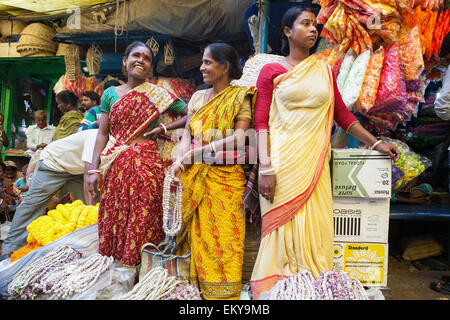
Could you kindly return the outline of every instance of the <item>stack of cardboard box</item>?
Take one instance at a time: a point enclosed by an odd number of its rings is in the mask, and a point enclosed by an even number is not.
[[[334,238],[334,271],[339,272],[345,271],[351,276],[358,279],[365,287],[385,287],[387,283],[388,255],[388,238],[389,214],[391,191],[391,160],[388,156],[376,151],[364,149],[332,149],[332,162],[331,166],[332,174],[333,204]]]

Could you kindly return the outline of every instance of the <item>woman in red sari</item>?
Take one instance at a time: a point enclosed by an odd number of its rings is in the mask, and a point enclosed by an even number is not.
[[[101,180],[99,175],[103,174],[103,181],[101,186],[98,229],[99,235],[99,253],[108,256],[112,256],[124,265],[133,266],[139,263],[141,246],[148,241],[157,244],[165,237],[162,227],[162,194],[164,175],[164,169],[160,154],[155,140],[160,134],[169,130],[184,127],[186,119],[186,105],[174,95],[163,88],[152,84],[145,80],[151,76],[153,56],[149,47],[139,42],[134,42],[126,50],[123,62],[128,77],[127,83],[121,86],[108,88],[102,97],[102,114],[92,161],[88,171],[87,186],[88,192],[92,198],[88,202],[92,203]],[[182,117],[166,125],[158,124],[159,115],[165,111],[169,111],[182,115]]]

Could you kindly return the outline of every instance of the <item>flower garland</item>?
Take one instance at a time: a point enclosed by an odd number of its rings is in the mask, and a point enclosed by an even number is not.
[[[78,259],[54,269],[51,273],[48,273],[42,277],[40,284],[44,293],[49,294],[51,300],[60,299],[64,299],[77,293],[84,292],[96,283],[101,274],[108,270],[114,261],[114,257],[109,257],[99,254],[95,254],[83,259]]]
[[[347,273],[338,273],[331,271],[326,271],[320,275],[317,279],[314,279],[311,273],[307,270],[303,270],[298,274],[289,276],[288,278],[278,281],[273,288],[268,292],[268,300],[369,300],[364,288],[358,280],[354,278],[350,278]]]
[[[150,270],[139,283],[135,285],[133,289],[119,298],[121,300],[159,300],[163,297],[170,294],[174,291],[176,287],[181,281],[177,280],[175,276],[170,276],[167,271],[167,270],[160,266],[158,266]]]
[[[182,188],[180,184],[177,188],[176,197],[173,214],[173,219],[171,227],[169,229],[169,223],[170,201],[170,190],[172,182],[174,178],[171,174],[167,174],[164,181],[163,192],[163,228],[166,234],[170,236],[175,236],[181,228],[182,220],[181,206],[182,200]]]
[[[80,258],[82,254],[68,246],[58,246],[50,251],[43,257],[25,267],[14,276],[8,284],[7,291],[11,298],[16,299],[34,299],[38,294],[42,292],[42,289],[39,284],[41,278],[50,273],[55,269],[67,263]]]
[[[175,290],[171,293],[163,297],[162,300],[202,300],[201,294],[197,287],[185,281],[183,281],[176,286]]]

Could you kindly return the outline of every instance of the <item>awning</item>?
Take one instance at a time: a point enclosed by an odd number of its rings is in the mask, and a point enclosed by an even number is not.
[[[107,0],[39,0],[0,0],[0,16],[22,16],[47,15],[66,12],[67,8],[75,6],[81,9],[89,6],[115,1]]]

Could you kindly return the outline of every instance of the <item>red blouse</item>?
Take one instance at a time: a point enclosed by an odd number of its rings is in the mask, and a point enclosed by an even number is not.
[[[256,132],[263,130],[269,131],[268,122],[273,90],[274,89],[273,80],[279,75],[287,72],[288,70],[278,63],[271,63],[266,65],[261,69],[256,86],[258,90],[255,105],[255,128]],[[338,126],[347,131],[351,124],[358,121],[356,118],[346,107],[339,92],[334,75],[333,76],[333,80],[335,100],[334,119]]]

